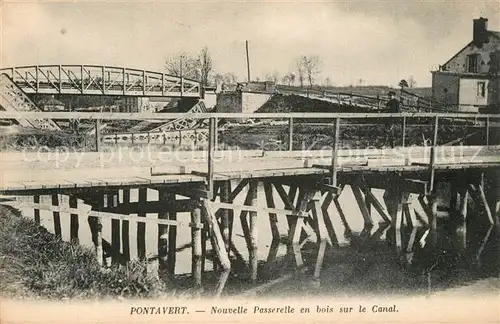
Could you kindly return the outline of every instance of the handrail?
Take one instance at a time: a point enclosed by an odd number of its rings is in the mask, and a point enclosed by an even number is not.
[[[126,67],[112,66],[102,65],[84,64],[70,65],[66,64],[60,65],[53,65],[47,64],[45,65],[34,65],[20,66],[0,68],[0,73],[4,73],[4,71],[9,71],[26,69],[47,68],[51,68],[58,69],[59,67],[64,68],[78,68],[82,67],[87,68],[97,68],[101,69],[103,68],[108,69],[119,70],[123,70],[133,72],[138,72],[142,73],[142,72],[161,75],[165,75],[166,77],[170,77],[178,79],[181,79],[181,77],[161,72],[149,70],[133,68]],[[184,81],[193,82],[199,84],[200,82],[195,80],[183,77]]]
[[[275,118],[330,119],[334,118],[351,119],[380,118],[400,118],[404,117],[415,118],[432,118],[436,117],[453,118],[465,118],[469,119],[484,118],[499,118],[500,114],[455,113],[422,113],[418,112],[412,113],[331,113],[300,113],[296,112],[292,113],[170,113],[154,114],[132,113],[108,113],[86,112],[14,112],[0,111],[0,119],[33,118],[47,118],[64,120],[73,119],[82,119],[93,120],[97,119],[106,120],[166,120],[179,118],[204,119],[212,118],[249,119],[270,119]]]

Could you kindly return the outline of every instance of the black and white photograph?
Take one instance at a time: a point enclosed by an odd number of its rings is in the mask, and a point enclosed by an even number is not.
[[[0,323],[372,323],[500,323],[500,5],[498,1],[421,0],[245,1],[5,1],[0,1]]]

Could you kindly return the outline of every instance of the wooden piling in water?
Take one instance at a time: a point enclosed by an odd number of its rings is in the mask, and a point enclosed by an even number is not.
[[[127,220],[123,220],[122,223],[121,233],[122,245],[122,254],[125,260],[126,261],[130,261],[130,240],[129,225],[129,221]],[[130,203],[130,189],[126,188],[128,189],[123,189],[123,191],[122,204],[126,205]]]
[[[34,210],[34,220],[37,225],[40,225],[40,209],[36,208]],[[40,202],[40,195],[34,195],[33,200],[35,204],[39,204]]]
[[[232,227],[234,215],[234,211],[229,209],[221,209],[221,226],[222,234],[224,239],[226,251],[230,254],[230,249],[232,237]],[[232,201],[229,201],[229,196],[231,192],[231,182],[232,181],[228,180],[221,184],[220,189],[220,201],[224,203],[232,203]]]
[[[176,240],[177,230],[175,225],[166,225],[158,224],[158,249],[159,271],[160,275],[166,274],[172,278],[175,274],[176,252]],[[167,191],[164,187],[159,190],[159,201],[165,202],[167,206],[172,206],[165,210],[160,210],[158,214],[158,219],[163,219],[176,220],[176,213],[173,209],[175,202],[175,193]]]
[[[120,250],[121,246],[120,237],[120,219],[111,219],[111,238],[112,260],[112,264],[117,264],[119,261]],[[109,193],[106,195],[107,201],[107,207],[111,209],[117,207],[116,202],[115,193]]]
[[[142,222],[137,222],[137,251],[139,260],[146,260],[146,223]],[[141,187],[138,193],[138,202],[139,208],[138,217],[146,217],[146,213],[144,212],[147,201],[147,188]]]
[[[273,243],[276,239],[279,243],[280,238],[280,234],[278,226],[278,221],[277,214],[275,213],[269,213],[269,217],[272,237],[272,239]],[[275,206],[271,182],[265,180],[264,184],[264,188],[266,200],[267,207],[270,208],[275,208]]]
[[[93,242],[95,247],[96,259],[99,265],[102,266],[104,265],[104,258],[102,242],[102,228],[101,217],[97,216],[88,216],[88,222],[91,232]],[[90,197],[91,201],[89,202],[94,210],[98,210],[102,209],[104,201],[102,195],[97,194],[97,195]]]
[[[61,225],[60,216],[60,212],[56,211],[54,211],[53,214],[53,218],[54,230],[55,236],[60,238],[62,235]],[[57,194],[53,194],[52,197],[52,205],[55,206],[59,206],[59,195]]]
[[[258,216],[256,211],[249,211],[249,222],[250,224],[249,235],[250,240],[249,251],[250,276],[253,283],[257,280],[258,272],[258,241],[257,216]],[[249,191],[248,195],[250,204],[252,206],[256,206],[258,202],[257,201],[257,187],[258,183],[257,180],[251,180],[249,186]]]
[[[191,230],[192,252],[192,274],[194,282],[195,287],[199,288],[201,287],[202,273],[202,237],[201,233],[202,229],[201,216],[201,211],[200,206],[196,206],[191,212]]]
[[[79,231],[79,215],[71,212],[70,217],[70,240],[73,242],[78,243],[79,239],[78,233]],[[72,208],[76,209],[78,208],[77,197],[76,195],[70,195],[69,198],[69,207]]]

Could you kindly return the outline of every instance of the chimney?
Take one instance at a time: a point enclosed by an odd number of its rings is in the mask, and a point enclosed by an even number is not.
[[[488,42],[487,25],[488,19],[486,18],[481,17],[478,19],[474,19],[473,24],[473,40],[474,44],[478,47],[482,47],[483,44]]]

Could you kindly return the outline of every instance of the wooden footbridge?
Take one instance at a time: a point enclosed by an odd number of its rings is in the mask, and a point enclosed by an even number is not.
[[[401,226],[428,226],[431,232],[436,230],[436,218],[444,212],[450,219],[464,221],[467,216],[468,200],[472,199],[483,216],[474,221],[494,224],[498,222],[500,203],[499,173],[500,169],[499,115],[479,115],[482,122],[479,142],[467,144],[465,138],[446,143],[440,139],[444,132],[450,132],[448,126],[479,117],[466,114],[433,114],[427,113],[405,114],[259,114],[259,119],[289,119],[289,145],[286,151],[238,150],[221,150],[218,138],[218,120],[229,118],[256,118],[248,114],[167,114],[149,116],[120,113],[66,113],[0,112],[0,118],[120,120],[149,120],[185,118],[209,119],[208,148],[203,151],[179,152],[160,149],[138,156],[108,152],[78,152],[61,155],[48,152],[2,152],[1,157],[0,193],[7,199],[14,198],[16,207],[33,208],[35,221],[40,221],[40,210],[50,210],[53,214],[55,235],[62,236],[61,214],[70,214],[70,239],[78,241],[79,215],[87,215],[98,260],[103,264],[109,258],[113,264],[130,260],[130,237],[136,236],[138,259],[146,259],[146,229],[158,231],[158,256],[160,273],[174,279],[177,247],[177,227],[188,227],[192,230],[190,239],[193,285],[200,287],[206,258],[208,240],[216,257],[214,268],[222,274],[215,293],[221,293],[236,257],[241,258],[233,243],[235,213],[240,212],[239,219],[248,251],[248,260],[239,260],[247,264],[249,281],[254,282],[266,274],[259,270],[259,235],[272,235],[272,246],[286,244],[288,253],[299,270],[304,267],[303,248],[308,241],[315,245],[312,278],[319,279],[326,248],[338,244],[338,237],[332,224],[332,206],[341,219],[346,231],[350,231],[349,222],[338,199],[349,185],[366,227],[373,225],[374,210],[390,228],[396,253],[402,253]],[[339,132],[348,120],[351,127],[356,120],[399,124],[401,131],[399,145],[393,148],[348,149],[342,143]],[[294,127],[310,120],[320,121],[332,130],[333,137],[329,147],[319,150],[293,150]],[[429,146],[406,146],[408,129],[426,122],[433,131]],[[102,219],[111,219],[111,242],[102,239]],[[269,218],[270,230],[257,227],[258,217]],[[148,189],[158,191],[158,200],[152,201],[147,196]],[[131,202],[131,190],[138,190],[138,202]],[[137,222],[137,233],[130,233],[129,222]],[[381,200],[371,190],[380,189],[385,192]],[[265,202],[260,202],[258,192],[263,189]],[[190,218],[180,219],[181,213],[190,213]],[[270,252],[267,259],[271,260],[277,256]],[[158,214],[155,218],[145,216],[152,213]],[[445,194],[441,189],[444,184],[448,189]],[[243,204],[236,203],[243,194]]]

